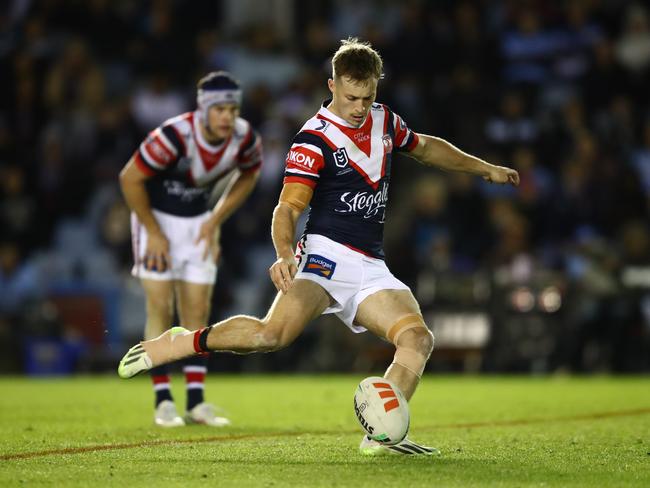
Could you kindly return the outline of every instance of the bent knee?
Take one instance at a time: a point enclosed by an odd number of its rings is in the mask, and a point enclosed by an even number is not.
[[[423,356],[427,358],[430,356],[434,346],[434,337],[432,332],[426,327],[417,327],[406,331],[399,337],[397,347],[402,347],[412,349],[416,351]]]
[[[284,346],[282,339],[281,331],[263,324],[261,324],[257,332],[253,336],[253,345],[256,351],[263,352],[272,352],[283,348]]]
[[[419,378],[422,374],[432,351],[434,342],[433,335],[426,327],[418,327],[404,332],[397,341],[394,359],[394,363],[397,364],[410,371]]]
[[[291,329],[288,328],[286,323],[279,324],[266,320],[261,321],[259,330],[256,336],[257,345],[260,351],[267,352],[277,351],[286,347],[294,340],[287,331]]]

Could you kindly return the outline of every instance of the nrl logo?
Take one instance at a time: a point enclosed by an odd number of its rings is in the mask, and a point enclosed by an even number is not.
[[[346,166],[349,160],[345,148],[338,148],[333,154],[335,163],[337,167],[341,167],[342,168]]]

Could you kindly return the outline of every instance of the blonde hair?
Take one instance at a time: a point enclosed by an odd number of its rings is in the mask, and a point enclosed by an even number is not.
[[[358,38],[350,37],[341,41],[341,45],[332,58],[332,75],[334,79],[346,76],[350,77],[353,81],[365,81],[371,78],[379,79],[383,78],[383,62],[380,55],[368,42],[361,42]]]

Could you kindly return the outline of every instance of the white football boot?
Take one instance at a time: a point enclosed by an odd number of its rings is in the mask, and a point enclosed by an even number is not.
[[[182,417],[179,416],[174,403],[169,400],[162,400],[156,408],[154,414],[154,420],[156,425],[163,427],[177,427],[184,426],[185,422]]]
[[[364,436],[359,447],[361,454],[369,456],[379,456],[395,454],[396,455],[418,455],[429,456],[440,455],[439,449],[419,445],[410,441],[406,438],[402,441],[394,445],[386,445],[371,439],[367,436]]]
[[[127,379],[160,365],[169,363],[185,357],[196,355],[193,345],[195,331],[190,331],[181,327],[173,327],[156,338],[147,341],[143,341],[129,349],[119,363],[118,373],[121,378]]]
[[[201,424],[216,427],[221,427],[230,425],[230,420],[225,417],[216,415],[217,408],[213,405],[202,401],[189,411],[186,415],[185,420],[187,424]]]

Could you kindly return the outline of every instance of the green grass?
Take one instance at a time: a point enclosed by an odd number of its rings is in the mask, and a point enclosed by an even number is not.
[[[564,377],[560,378],[425,376],[411,404],[413,440],[440,448],[442,456],[434,459],[409,457],[365,458],[356,451],[362,434],[351,407],[353,391],[361,376],[241,376],[211,376],[207,395],[227,410],[234,426],[220,430],[197,426],[166,430],[152,426],[152,395],[147,377],[126,381],[104,376],[38,380],[0,377],[0,486],[262,486],[269,487],[298,486],[381,487],[386,486],[515,487],[531,486],[650,487],[650,378]],[[173,377],[178,407],[183,407],[182,378]]]

